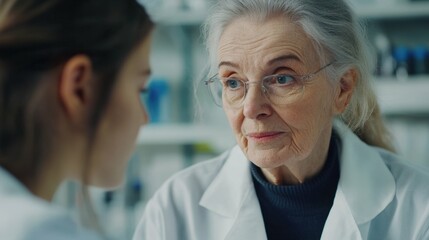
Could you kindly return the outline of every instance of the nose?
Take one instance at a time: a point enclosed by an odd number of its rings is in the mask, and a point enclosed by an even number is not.
[[[252,84],[254,85],[252,88],[251,84],[248,84],[246,94],[243,100],[243,113],[246,118],[253,119],[262,119],[267,117],[272,114],[272,109],[270,101],[267,98],[264,91],[266,91],[258,84]]]

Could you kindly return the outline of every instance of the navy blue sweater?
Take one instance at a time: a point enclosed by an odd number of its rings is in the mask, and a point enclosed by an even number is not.
[[[258,198],[260,204],[265,226],[267,236],[269,240],[283,240],[287,239],[298,240],[311,240],[320,239],[326,220],[332,206],[336,191],[339,179],[339,167],[338,154],[339,142],[334,133],[330,143],[327,160],[320,173],[316,176],[302,184],[296,185],[275,185],[268,182],[262,173],[260,168],[253,164],[251,166],[252,176]]]

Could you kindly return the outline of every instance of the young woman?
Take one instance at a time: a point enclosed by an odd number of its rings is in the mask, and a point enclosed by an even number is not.
[[[1,0],[0,5],[0,233],[0,239],[99,239],[96,233],[80,228],[64,210],[50,203],[57,188],[63,180],[75,180],[87,185],[102,187],[113,187],[121,183],[139,128],[148,121],[147,113],[140,102],[140,94],[144,89],[150,71],[148,58],[152,23],[145,11],[135,0]]]

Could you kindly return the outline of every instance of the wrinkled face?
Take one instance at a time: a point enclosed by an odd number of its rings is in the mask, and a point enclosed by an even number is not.
[[[150,73],[149,60],[149,56],[151,37],[147,37],[141,45],[134,50],[127,59],[120,72],[116,83],[113,87],[112,93],[104,114],[101,118],[95,142],[93,159],[91,159],[90,174],[90,184],[102,187],[114,187],[121,183],[126,169],[127,163],[131,156],[140,127],[148,122],[148,116],[145,108],[141,103],[140,96],[141,92],[145,87]]]
[[[245,98],[242,107],[236,108],[229,107],[227,102],[223,99],[223,106],[230,124],[236,136],[236,140],[243,151],[252,162],[263,168],[273,168],[293,162],[298,163],[304,161],[324,161],[322,154],[324,144],[329,140],[335,108],[334,85],[327,80],[326,71],[322,70],[306,83],[300,100],[286,105],[276,105],[271,103],[264,94],[258,84],[250,84]],[[265,76],[275,74],[281,74],[304,75],[312,73],[323,67],[311,41],[306,35],[301,28],[295,25],[287,17],[279,16],[262,22],[258,22],[248,17],[238,18],[227,26],[221,37],[218,50],[219,77],[233,77],[244,81],[253,82],[261,80]]]

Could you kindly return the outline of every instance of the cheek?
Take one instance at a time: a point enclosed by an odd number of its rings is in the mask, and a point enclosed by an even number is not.
[[[93,154],[94,152],[92,171],[93,179],[93,183],[102,187],[111,187],[121,183],[129,159],[135,147],[135,141],[137,137],[139,129],[144,121],[144,111],[137,96],[137,89],[134,94],[127,91],[114,95],[101,120],[97,134]]]
[[[277,122],[282,125],[286,125],[293,135],[301,135],[304,131],[310,127],[312,121],[313,123],[314,113],[314,109],[310,108],[308,101],[303,102],[292,104],[294,105],[285,106],[273,107],[274,111],[276,114],[278,119]]]
[[[132,136],[135,135],[139,128],[144,122],[145,117],[145,112],[141,105],[137,95],[136,90],[134,92],[130,91],[125,91],[116,98],[108,112],[107,111],[105,117],[107,122],[106,127],[110,128],[110,132],[118,138],[124,140],[124,142],[134,141],[133,140]]]
[[[242,149],[247,149],[247,147],[248,143],[242,132],[243,123],[244,119],[244,114],[243,116],[242,110],[228,109],[224,109],[231,128],[232,128],[234,134],[236,139],[237,144],[241,146]]]
[[[300,102],[296,106],[291,114],[296,120],[300,121],[304,124],[312,124],[323,123],[327,121],[332,119],[333,115],[333,103],[332,93],[330,88],[326,86],[319,88],[314,91],[308,92],[308,95]]]
[[[123,155],[129,155],[130,149],[132,150],[139,130],[141,126],[147,122],[147,116],[144,108],[142,107],[137,90],[133,88],[132,91],[128,91],[124,93],[117,103],[114,112],[114,116],[112,116],[112,122],[110,126],[112,134],[117,138],[120,143],[116,145],[110,147],[115,148],[122,152]]]
[[[241,134],[241,130],[244,118],[244,116],[242,113],[242,111],[233,109],[224,109],[225,112],[230,125],[233,130],[235,134]]]
[[[330,126],[333,117],[332,110],[332,102],[327,95],[323,96],[323,94],[314,94],[302,101],[286,108],[277,108],[276,111],[281,119],[290,129],[292,133],[293,142],[297,145],[302,147],[307,144],[313,141],[316,136],[328,126]]]

